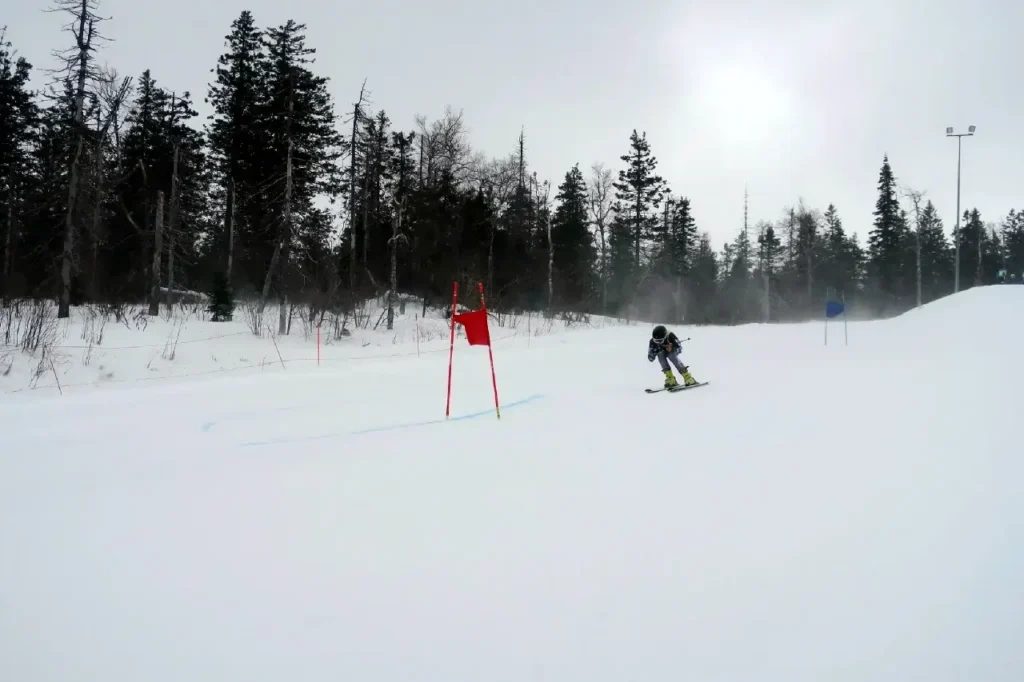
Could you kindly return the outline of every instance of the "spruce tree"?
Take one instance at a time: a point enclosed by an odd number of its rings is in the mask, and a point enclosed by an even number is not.
[[[641,136],[635,129],[630,138],[630,151],[619,158],[628,165],[619,174],[619,181],[614,184],[617,191],[616,197],[620,203],[617,217],[623,225],[628,227],[632,240],[634,269],[638,271],[641,266],[642,246],[655,235],[659,225],[658,209],[666,191],[666,184],[663,178],[656,173],[657,159],[653,156],[645,133]]]
[[[109,225],[107,256],[111,264],[108,274],[108,286],[122,295],[137,299],[150,290],[152,274],[143,278],[151,263],[156,219],[157,193],[162,191],[169,200],[173,160],[173,153],[167,128],[170,104],[170,96],[158,86],[150,71],[146,70],[139,78],[135,98],[126,117],[121,149],[123,171],[114,188],[119,207]]]
[[[680,320],[692,324],[712,324],[718,315],[718,283],[720,275],[720,262],[714,250],[709,234],[703,233],[699,237],[687,283],[687,298]]]
[[[921,226],[922,300],[926,303],[951,293],[953,289],[953,261],[954,255],[949,241],[946,236],[943,223],[933,203],[929,199],[921,213]]]
[[[666,190],[666,182],[656,173],[657,161],[652,154],[645,133],[641,135],[635,129],[630,136],[630,152],[620,157],[627,167],[619,172],[618,181],[612,184],[616,191],[616,200],[613,206],[614,217],[609,236],[611,280],[610,295],[620,308],[634,299],[644,261],[644,251],[654,237],[661,221],[658,210]]]
[[[668,232],[665,236],[666,268],[664,273],[673,278],[686,276],[691,269],[699,242],[698,229],[691,210],[691,203],[689,197],[681,197],[674,201]]]
[[[773,225],[768,222],[761,222],[758,227],[758,269],[762,275],[772,278],[777,274],[779,267],[779,260],[781,252],[781,240],[777,235]]]
[[[262,237],[264,218],[260,210],[270,134],[264,117],[267,92],[267,59],[263,47],[263,33],[256,25],[251,12],[245,9],[231,25],[231,33],[225,37],[228,50],[219,57],[206,100],[213,108],[207,130],[207,134],[216,190],[214,198],[219,208],[221,227],[211,242],[213,261],[218,269],[225,268],[228,278],[252,289],[262,282],[263,261],[249,252]],[[235,256],[242,258],[245,266],[243,274],[236,273]]]
[[[558,204],[552,217],[552,243],[554,264],[558,277],[557,294],[566,306],[591,306],[596,293],[596,283],[594,277],[594,268],[596,260],[596,251],[589,227],[587,189],[583,175],[577,163],[566,175],[555,198]]]
[[[235,305],[234,296],[226,273],[218,270],[214,275],[212,288],[209,297],[208,311],[211,315],[211,322],[232,321]]]
[[[805,206],[801,201],[796,213],[796,231],[792,254],[793,258],[792,267],[794,276],[792,284],[796,289],[793,293],[795,300],[803,300],[806,309],[810,314],[820,302],[815,300],[814,292],[816,267],[822,256],[822,246],[818,235],[819,229],[818,214]]]
[[[968,289],[981,283],[983,272],[983,258],[979,260],[979,251],[984,252],[985,228],[981,215],[977,208],[969,210],[965,209],[962,216],[959,236],[960,242],[960,287],[961,291]]]
[[[40,110],[40,119],[35,144],[32,149],[32,163],[36,172],[36,181],[30,191],[28,212],[32,217],[32,226],[20,231],[20,244],[15,244],[15,260],[11,269],[20,273],[25,279],[25,290],[29,295],[52,296],[59,294],[61,281],[54,267],[61,261],[68,197],[69,168],[68,157],[75,140],[75,91],[71,81],[65,81],[62,90],[48,93],[50,104]]]
[[[752,264],[751,259],[753,251],[748,229],[744,227],[738,233],[733,242],[728,245],[729,258],[725,257],[723,248],[723,259],[721,263],[721,287],[718,293],[721,299],[720,312],[725,320],[732,323],[744,322],[757,319],[761,298],[752,281]]]
[[[846,233],[837,209],[834,204],[829,204],[824,216],[824,232],[822,242],[821,278],[823,286],[830,288],[834,291],[845,293],[856,279],[856,266],[857,260],[853,245]]]
[[[1005,267],[1008,281],[1021,282],[1024,277],[1024,211],[1018,211],[1011,209],[1002,224],[1002,233],[1005,258]]]
[[[892,313],[906,308],[912,280],[909,266],[912,261],[908,226],[902,214],[896,194],[896,181],[886,154],[879,174],[878,187],[879,196],[876,202],[874,226],[869,235],[869,260],[873,282],[882,304]]]
[[[33,186],[38,182],[32,155],[39,112],[33,93],[28,88],[31,66],[24,58],[16,57],[11,43],[5,40],[4,32],[0,30],[0,296],[11,295],[11,278],[18,267],[20,235],[25,229]]]

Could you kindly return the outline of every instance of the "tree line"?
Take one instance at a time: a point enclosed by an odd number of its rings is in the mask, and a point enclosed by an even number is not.
[[[129,78],[99,61],[103,21],[96,0],[55,0],[52,8],[67,15],[67,49],[54,52],[57,64],[40,92],[31,88],[32,66],[0,35],[0,206],[3,238],[0,296],[56,299],[60,318],[77,304],[148,301],[151,315],[189,289],[280,303],[282,321],[287,304],[308,306],[309,315],[350,310],[369,297],[403,291],[440,304],[450,295],[451,281],[486,283],[489,307],[704,323],[798,320],[820,316],[826,296],[842,297],[852,309],[888,316],[954,292],[953,242],[933,204],[919,191],[899,186],[886,156],[880,170],[874,223],[865,245],[845,229],[836,205],[822,211],[798,201],[774,219],[750,222],[746,205],[734,240],[717,249],[693,217],[691,199],[661,178],[647,133],[633,131],[616,166],[574,164],[554,188],[528,167],[525,133],[498,159],[471,148],[462,114],[449,108],[435,121],[417,115],[413,129],[397,128],[384,110],[374,111],[365,85],[350,104],[338,108],[329,95],[300,22],[261,28],[248,10],[233,22],[205,93],[212,115],[200,122],[191,92],[162,84],[150,70]],[[960,230],[960,288],[997,282],[1003,271],[1024,274],[1024,212],[1011,211],[997,224],[986,222],[976,209],[967,209]]]

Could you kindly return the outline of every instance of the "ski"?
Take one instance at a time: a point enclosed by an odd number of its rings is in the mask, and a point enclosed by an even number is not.
[[[666,389],[666,388],[653,389],[651,388],[646,388],[645,392],[649,394],[657,393],[666,391],[671,393],[683,391],[708,385],[709,382],[701,382],[688,386],[681,384],[675,387]]]

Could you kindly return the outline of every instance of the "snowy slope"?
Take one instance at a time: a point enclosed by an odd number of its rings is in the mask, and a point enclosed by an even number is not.
[[[0,307],[0,401],[24,401],[29,393],[47,396],[136,386],[188,378],[193,384],[200,379],[273,374],[285,371],[300,372],[319,367],[343,368],[367,360],[445,354],[449,351],[450,329],[444,311],[432,308],[423,311],[418,301],[411,301],[403,314],[397,312],[393,330],[386,329],[384,300],[369,301],[356,321],[348,319],[342,336],[340,318],[328,315],[318,340],[317,328],[303,320],[304,309],[293,312],[290,335],[277,335],[278,307],[271,305],[261,317],[254,315],[252,304],[240,303],[231,322],[211,323],[202,305],[180,305],[155,317],[145,316],[145,306],[127,308],[119,319],[92,307],[72,309],[71,319],[58,321],[54,304],[40,312],[34,304],[23,303],[11,308]],[[535,313],[493,316],[492,337],[497,348],[529,347],[533,339],[584,329],[595,329],[628,325],[615,319],[593,316],[587,321],[549,319]],[[21,340],[33,329],[41,330],[36,336],[45,339],[46,352],[20,353]],[[10,311],[19,313],[12,321]]]
[[[822,324],[679,329],[694,376],[712,384],[683,394],[644,394],[661,376],[646,360],[646,327],[573,331],[494,348],[503,419],[494,419],[486,348],[456,347],[452,423],[443,423],[447,353],[424,354],[267,373],[142,383],[114,391],[23,392],[0,411],[0,679],[21,681],[344,680],[490,681],[533,680],[1007,681],[1024,679],[1024,509],[1017,415],[1023,375],[1016,350],[1024,325],[1024,287],[992,287],[963,293],[890,321],[850,324],[850,346],[842,346],[842,324],[830,324],[830,346],[822,346]]]

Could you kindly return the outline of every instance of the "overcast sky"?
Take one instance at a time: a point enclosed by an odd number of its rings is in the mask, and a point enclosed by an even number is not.
[[[308,45],[317,49],[316,72],[327,76],[340,113],[350,107],[366,77],[375,110],[385,109],[396,126],[412,130],[416,113],[438,118],[449,104],[464,111],[474,147],[496,157],[512,151],[521,128],[525,128],[529,165],[556,186],[575,162],[588,174],[591,163],[601,160],[618,172],[632,130],[645,131],[673,192],[690,197],[699,227],[711,233],[717,250],[742,227],[744,185],[749,186],[751,222],[774,218],[800,198],[820,210],[834,202],[847,228],[866,236],[871,224],[877,174],[887,152],[899,181],[928,192],[951,231],[956,207],[956,141],[945,137],[944,128],[977,125],[977,136],[964,139],[962,206],[979,208],[986,220],[999,222],[1010,208],[1024,209],[1024,40],[1024,1],[1004,0],[953,3],[949,0],[687,0],[524,0],[490,3],[477,0],[287,0],[174,0],[100,0],[108,42],[99,56],[125,74],[137,75],[148,67],[163,88],[191,91],[204,118],[209,111],[201,101],[232,21],[248,7],[260,26],[278,25],[290,18],[308,25]],[[54,65],[49,50],[70,44],[59,31],[65,17],[42,12],[48,0],[8,0],[1,17],[18,52],[38,68]]]

